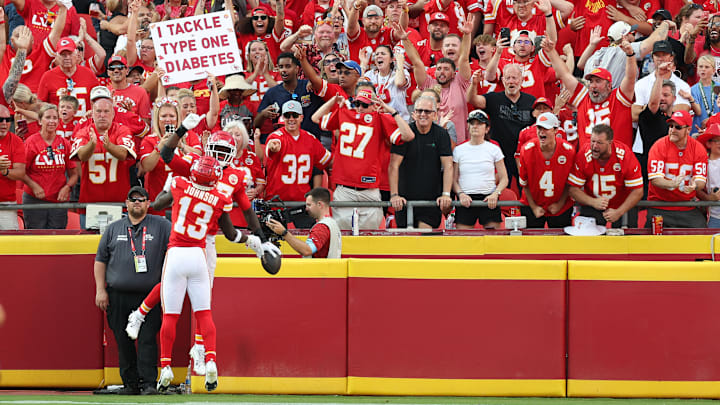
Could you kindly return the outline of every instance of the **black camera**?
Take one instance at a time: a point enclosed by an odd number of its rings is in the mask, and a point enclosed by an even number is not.
[[[288,219],[289,217],[287,209],[282,201],[276,196],[269,200],[257,199],[253,200],[252,206],[259,220],[262,231],[272,243],[279,247],[280,245],[281,236],[272,231],[267,225],[267,223],[271,218],[279,222],[284,226],[287,227]],[[273,208],[269,203],[278,202],[282,206],[279,208]]]

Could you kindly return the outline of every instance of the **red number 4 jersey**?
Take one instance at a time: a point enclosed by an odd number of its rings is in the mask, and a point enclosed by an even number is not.
[[[520,185],[524,188],[521,202],[528,204],[526,193],[529,190],[535,203],[546,211],[546,216],[552,216],[548,209],[549,205],[559,201],[565,189],[568,176],[574,164],[575,153],[572,145],[560,138],[556,138],[556,145],[554,153],[551,158],[546,160],[541,152],[539,142],[534,140],[527,142],[521,151],[518,165]],[[556,214],[563,213],[572,206],[572,199],[567,197],[564,205]]]
[[[568,178],[568,183],[573,186],[584,188],[584,192],[588,195],[596,198],[605,197],[609,199],[609,208],[616,209],[625,201],[630,192],[634,189],[642,188],[643,184],[642,174],[638,160],[629,147],[615,140],[610,146],[610,158],[603,166],[597,160],[592,158],[592,152],[589,144],[580,150],[575,161],[575,165]]]

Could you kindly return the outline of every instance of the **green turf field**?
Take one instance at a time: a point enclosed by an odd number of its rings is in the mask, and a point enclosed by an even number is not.
[[[491,398],[469,397],[381,397],[359,396],[309,396],[265,395],[169,395],[147,396],[87,395],[74,395],[70,393],[63,395],[5,395],[0,392],[0,404],[54,404],[58,405],[115,404],[156,404],[173,403],[202,404],[287,405],[296,405],[393,404],[420,405],[437,404],[510,405],[653,405],[695,405],[718,404],[718,401],[710,400],[656,399],[617,399],[599,398],[595,399],[577,398]]]

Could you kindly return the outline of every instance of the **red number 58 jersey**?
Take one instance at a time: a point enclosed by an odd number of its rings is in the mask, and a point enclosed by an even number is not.
[[[688,136],[686,148],[681,150],[670,140],[668,135],[655,142],[649,151],[648,164],[648,176],[649,182],[648,200],[655,201],[691,201],[695,196],[695,191],[686,193],[677,188],[670,190],[661,188],[653,185],[652,180],[658,178],[674,179],[680,177],[684,179],[681,188],[687,187],[688,181],[692,179],[703,182],[707,182],[707,153],[705,147],[692,137]],[[681,211],[693,210],[693,207],[663,207],[663,209],[669,209]]]

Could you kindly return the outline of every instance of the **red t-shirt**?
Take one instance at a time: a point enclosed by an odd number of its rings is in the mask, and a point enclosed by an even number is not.
[[[25,147],[22,140],[13,133],[8,132],[5,136],[0,137],[0,156],[7,156],[11,162],[11,169],[15,163],[26,163],[26,156]],[[0,202],[16,202],[16,181],[10,179],[5,176],[0,176]]]
[[[262,165],[254,152],[245,149],[240,157],[233,159],[232,165],[236,169],[240,171],[244,174],[243,182],[245,186],[246,194],[249,189],[266,184],[265,174]],[[235,208],[230,214],[233,225],[240,227],[248,227],[241,209]]]
[[[148,94],[142,87],[132,84],[124,89],[113,89],[113,100],[116,106],[127,102],[133,107],[128,111],[137,115],[142,119],[150,119],[151,117],[152,110]]]
[[[529,20],[524,22],[519,19],[516,14],[510,14],[506,7],[501,7],[498,11],[498,15],[497,19],[501,22],[494,25],[494,34],[499,37],[500,29],[505,27],[510,28],[511,38],[514,38],[518,32],[525,30],[531,32],[533,36],[545,35],[547,19],[544,14],[536,10]],[[562,29],[565,25],[560,12],[553,9],[553,19],[558,30]]]
[[[643,180],[640,165],[631,148],[614,140],[610,146],[611,151],[609,160],[602,166],[598,160],[593,159],[590,145],[586,144],[576,157],[574,166],[568,179],[569,184],[583,189],[586,194],[595,198],[604,197],[609,199],[609,208],[617,209],[625,201],[632,190],[643,188]]]
[[[57,135],[72,142],[72,137],[78,120],[75,117],[70,123],[66,124],[61,120],[59,121],[58,126],[56,130]]]
[[[663,178],[671,180],[677,177],[684,177],[682,188],[687,187],[687,182],[691,179],[707,182],[707,152],[705,146],[688,135],[686,148],[681,150],[665,136],[654,143],[649,152],[648,163],[648,179],[649,183],[648,200],[653,201],[690,201],[696,196],[696,192],[685,193],[676,188],[671,190],[661,188],[653,185],[652,180],[656,178]],[[694,209],[693,207],[663,207],[663,209],[682,211],[688,211]]]
[[[246,99],[244,104],[248,107],[253,114],[256,114],[261,101],[265,94],[271,86],[268,86],[268,83],[264,75],[258,75],[253,82],[249,83],[251,85],[257,90],[256,92]],[[281,78],[278,72],[270,72],[270,74],[276,82],[280,82]]]
[[[171,173],[170,169],[160,157],[155,167],[149,172],[145,173],[145,187],[151,199],[153,201],[162,190],[167,178]],[[139,149],[139,159],[141,162],[150,156],[153,152],[158,144],[160,139],[157,135],[153,133],[142,138],[141,145]],[[164,215],[165,210],[160,211],[156,211],[151,208],[149,212],[155,215]]]
[[[568,176],[574,164],[575,153],[572,145],[556,137],[556,147],[553,155],[549,160],[545,159],[541,152],[539,143],[535,141],[527,142],[521,150],[518,167],[520,184],[523,188],[521,203],[528,204],[526,193],[529,190],[535,203],[546,211],[546,216],[554,216],[548,209],[549,205],[559,201],[565,189]],[[567,197],[564,205],[555,215],[563,213],[573,205],[572,199]]]
[[[548,69],[552,66],[550,61],[542,50],[535,56],[522,63],[515,60],[515,57],[511,55],[506,58],[501,58],[498,65],[497,72],[499,78],[505,66],[509,64],[517,64],[522,67],[523,81],[521,85],[522,91],[528,93],[536,98],[545,97],[545,80]]]
[[[73,96],[78,99],[79,105],[78,109],[76,113],[76,117],[83,117],[88,110],[91,104],[90,97],[90,91],[99,84],[95,74],[89,68],[81,66],[77,66],[73,75],[69,77],[58,67],[52,69],[44,73],[41,78],[38,86],[37,95],[39,99],[57,106],[62,94],[68,94]]]
[[[423,14],[419,19],[419,31],[423,37],[429,35],[428,27],[432,14],[439,12],[443,13],[449,18],[449,33],[453,33],[462,36],[460,29],[466,16],[466,11],[462,4],[457,1],[453,1],[445,8],[443,9],[442,0],[430,0],[425,4]]]
[[[364,28],[361,27],[354,38],[348,38],[349,51],[351,60],[358,61],[360,50],[367,47],[372,52],[380,45],[385,45],[392,46],[392,39],[391,35],[392,31],[390,27],[385,27],[381,28],[378,34],[375,38],[369,38]]]
[[[477,86],[477,94],[482,95],[492,92],[503,91],[504,87],[501,81],[497,79],[493,82],[488,81],[484,79],[486,69],[478,64],[476,70],[481,79]]]
[[[89,160],[81,162],[81,188],[79,202],[124,202],[127,196],[127,191],[130,187],[129,168],[135,164],[136,155],[134,138],[127,127],[117,123],[113,123],[108,133],[112,143],[124,147],[128,152],[127,158],[121,161],[105,150],[101,137],[99,136],[93,153]],[[88,126],[76,131],[72,147],[71,158],[77,158],[78,149],[88,143],[90,139]],[[93,123],[92,128],[98,133]]]
[[[320,125],[321,129],[330,131],[339,130],[340,134],[333,150],[334,160],[332,179],[333,183],[351,187],[378,188],[379,184],[380,171],[388,169],[381,166],[382,143],[388,141],[393,144],[402,144],[401,134],[394,120],[390,115],[376,112],[361,114],[354,110],[341,106],[322,118]]]
[[[316,223],[311,229],[308,236],[308,239],[311,240],[317,249],[317,251],[311,256],[314,258],[327,258],[329,253],[329,249],[330,245],[329,241],[331,236],[329,227],[327,225],[320,223]]]
[[[169,241],[168,248],[175,247],[206,247],[206,238],[212,225],[217,228],[217,222],[223,212],[230,212],[232,208],[232,202],[229,197],[220,192],[217,187],[207,191],[198,189],[186,178],[178,176],[172,179],[171,192],[173,198],[172,215],[172,229]]]
[[[39,0],[26,0],[22,11],[18,10],[18,14],[24,19],[25,23],[32,32],[35,43],[39,43],[49,36],[53,23],[57,17],[59,10],[58,3],[49,9]],[[79,17],[74,7],[72,7],[67,10],[65,27],[63,28],[62,37],[78,34],[80,27]]]
[[[69,158],[71,150],[71,142],[57,135],[51,145],[48,145],[38,132],[25,139],[26,157],[26,173],[30,178],[41,186],[45,192],[45,196],[44,200],[52,202],[57,202],[58,194],[60,190],[66,183],[66,168],[73,169],[76,167],[76,163]],[[27,185],[24,185],[24,192],[30,195],[34,195],[31,188]],[[51,148],[52,152],[52,157],[48,149]]]
[[[37,93],[40,80],[44,73],[49,70],[54,60],[55,53],[55,49],[46,37],[42,42],[35,40],[32,51],[26,58],[23,71],[21,75],[20,83],[27,85],[33,93]],[[6,49],[2,60],[0,64],[0,77],[7,78],[13,61],[16,55],[16,53],[10,45],[6,45]]]
[[[280,151],[272,152],[266,147],[266,157],[267,183],[266,194],[270,197],[277,195],[284,201],[305,201],[305,195],[311,188],[312,171],[313,167],[323,170],[330,164],[331,153],[325,149],[316,137],[301,129],[295,138],[282,127],[268,136],[266,145],[268,145],[272,139],[280,141]]]
[[[269,52],[273,62],[277,62],[277,58],[280,53],[279,44],[286,38],[287,34],[284,30],[280,37],[277,37],[274,31],[274,27],[270,26],[268,28],[269,32],[262,36],[259,36],[253,33],[247,34],[241,33],[237,34],[237,39],[240,53],[243,60],[243,66],[247,66],[246,60],[249,54],[249,43],[254,40],[259,40],[266,43]]]
[[[604,124],[611,125],[614,131],[614,139],[626,145],[632,145],[633,141],[633,133],[631,109],[634,98],[634,94],[630,96],[624,95],[619,88],[614,89],[605,101],[599,104],[593,103],[590,99],[588,89],[583,85],[578,83],[574,93],[569,101],[570,104],[577,107],[577,124],[579,140],[579,146],[589,142],[593,126],[600,124]]]

